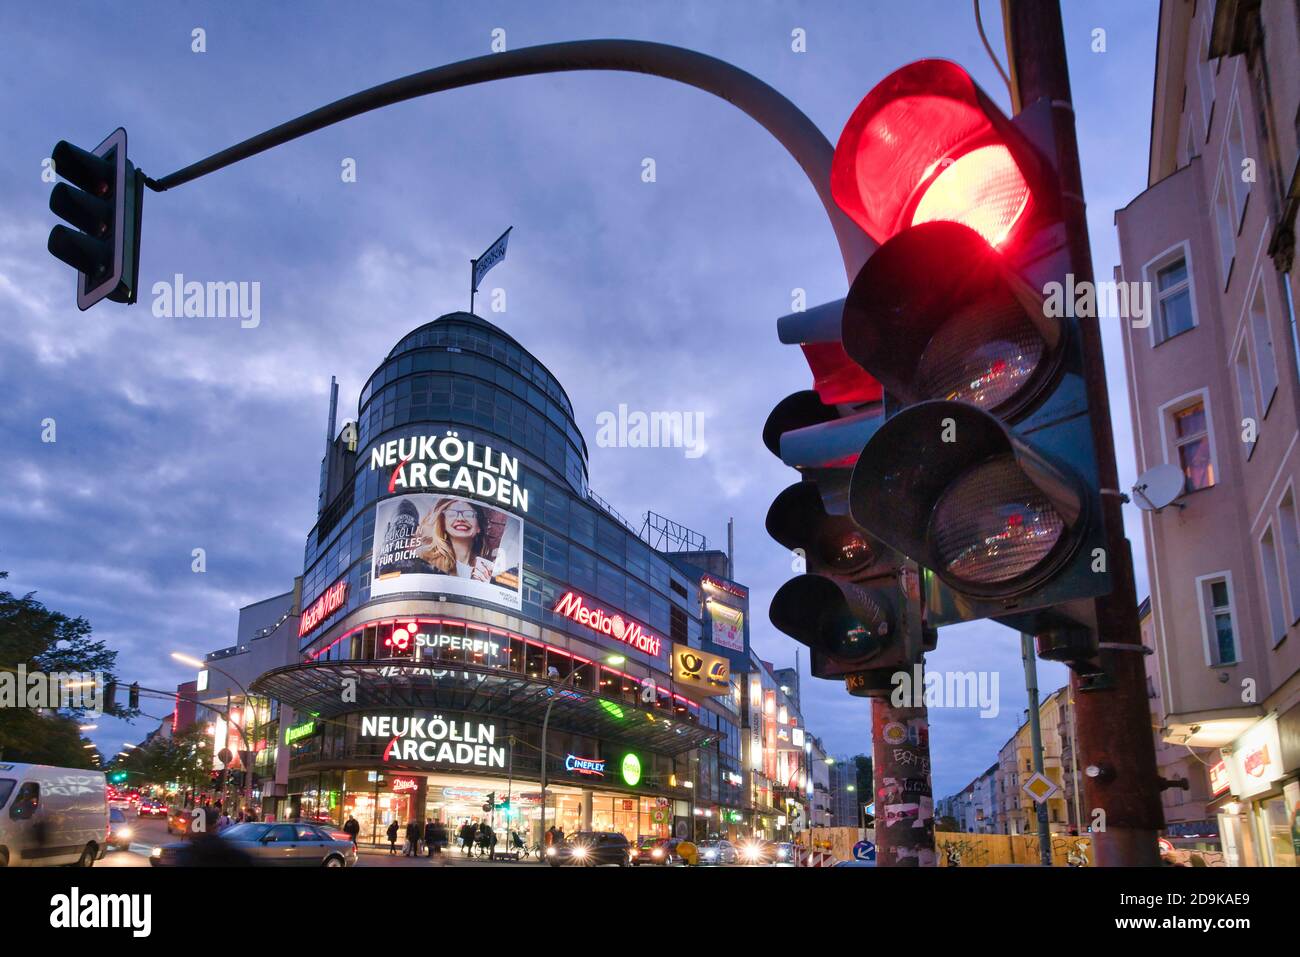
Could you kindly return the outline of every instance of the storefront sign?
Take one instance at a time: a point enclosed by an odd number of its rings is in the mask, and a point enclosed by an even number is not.
[[[340,579],[323,592],[300,617],[299,636],[303,637],[315,630],[323,621],[345,604],[348,593],[348,582]]]
[[[417,779],[413,778],[408,778],[396,777],[391,780],[390,786],[390,790],[394,793],[414,792],[418,790],[419,783]]]
[[[518,486],[519,468],[518,459],[486,446],[478,447],[475,442],[461,439],[450,429],[443,436],[429,435],[392,440],[372,448],[370,470],[391,470],[388,486],[389,493],[407,490],[435,489],[449,491],[462,491],[524,512],[528,512],[528,491]]]
[[[495,745],[497,730],[495,722],[447,718],[439,714],[416,716],[364,715],[361,720],[360,737],[391,738],[383,752],[382,760],[490,768],[506,766],[506,748]]]
[[[1273,782],[1284,775],[1280,759],[1280,745],[1276,717],[1271,716],[1260,721],[1237,739],[1232,748],[1232,753],[1228,763],[1231,776],[1233,795],[1244,798],[1269,790]]]
[[[661,639],[646,632],[639,623],[626,621],[620,614],[611,615],[598,607],[589,607],[582,597],[573,592],[567,592],[554,606],[553,611],[598,632],[612,637],[652,656],[657,657],[661,654]]]
[[[1217,796],[1230,788],[1230,781],[1225,761],[1221,760],[1209,768],[1208,772],[1211,792],[1211,796]]]
[[[749,592],[743,587],[726,581],[708,574],[704,574],[701,579],[701,584],[708,588],[715,589],[742,599],[747,598]]]
[[[310,736],[316,732],[316,722],[312,720],[285,728],[285,744],[289,745],[303,738]]]
[[[459,635],[431,634],[420,633],[415,636],[416,647],[433,648],[449,648],[453,650],[462,650],[492,658],[496,657],[502,649],[502,643],[488,639],[473,638]]]
[[[674,642],[673,646],[673,678],[687,688],[704,695],[723,695],[730,693],[730,662],[725,658],[714,655]]]
[[[605,775],[606,761],[601,759],[582,758],[572,754],[568,754],[565,760],[565,769],[571,773],[576,773],[584,775],[603,778]]]
[[[642,766],[639,757],[634,753],[629,752],[623,757],[620,768],[622,779],[627,786],[634,787],[640,782],[642,774]]]

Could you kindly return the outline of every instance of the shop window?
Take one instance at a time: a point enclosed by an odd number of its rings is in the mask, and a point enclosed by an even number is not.
[[[529,642],[526,646],[526,668],[528,676],[536,678],[543,678],[547,676],[546,663],[546,650],[543,646]]]

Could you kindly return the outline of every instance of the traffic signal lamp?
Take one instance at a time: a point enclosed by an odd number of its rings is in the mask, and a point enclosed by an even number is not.
[[[138,682],[134,682],[129,686],[128,705],[129,709],[136,710],[139,708],[140,696],[140,686]]]
[[[145,176],[128,161],[126,131],[120,127],[91,152],[59,140],[51,154],[54,172],[68,182],[55,185],[48,204],[53,212],[76,228],[56,224],[51,231],[47,245],[51,254],[78,271],[77,304],[84,311],[105,297],[117,302],[132,303],[136,301],[141,216]]]
[[[111,712],[115,705],[115,699],[117,687],[117,682],[115,678],[109,678],[104,681],[103,688],[103,710],[107,713]]]
[[[884,419],[862,446],[849,483],[850,517],[869,535],[919,565],[931,623],[939,624],[989,616],[1034,634],[1086,622],[1094,598],[1109,591],[1097,461],[1083,373],[1081,336],[1073,318],[1046,307],[1045,290],[1073,270],[1053,164],[1055,140],[1050,109],[1035,107],[1006,119],[960,67],[946,61],[924,60],[901,68],[870,92],[854,112],[837,145],[831,173],[835,202],[880,245],[854,279],[840,315],[843,352],[883,386]]]

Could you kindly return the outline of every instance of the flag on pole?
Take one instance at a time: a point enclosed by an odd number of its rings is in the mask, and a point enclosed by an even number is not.
[[[491,268],[504,259],[506,252],[509,235],[513,227],[509,227],[479,258],[472,261],[472,293],[476,292],[483,277]]]

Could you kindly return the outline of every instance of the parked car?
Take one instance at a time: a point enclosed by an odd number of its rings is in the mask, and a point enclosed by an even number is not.
[[[105,772],[23,763],[0,763],[0,867],[69,864],[90,867],[105,853],[109,840],[109,814]]]
[[[305,823],[244,823],[231,826],[215,835],[202,835],[187,841],[171,843],[154,849],[149,860],[153,866],[197,866],[246,863],[254,865],[347,867],[356,865],[357,851],[349,838],[336,836],[335,829]]]
[[[118,850],[128,849],[134,832],[123,810],[119,807],[109,806],[109,832],[108,845]]]
[[[675,838],[648,838],[642,840],[633,852],[631,863],[637,866],[642,864],[668,866],[685,864],[684,859],[675,852],[680,840]]]
[[[632,847],[626,836],[617,832],[575,832],[559,845],[552,845],[546,849],[546,859],[553,866],[562,866],[566,864],[581,866],[615,865],[626,866],[632,862]]]
[[[704,865],[727,865],[737,863],[738,857],[735,846],[725,839],[700,842],[697,846],[699,853],[699,864]]]
[[[140,803],[137,813],[137,817],[168,817],[168,808],[161,802],[150,799],[143,799]]]

